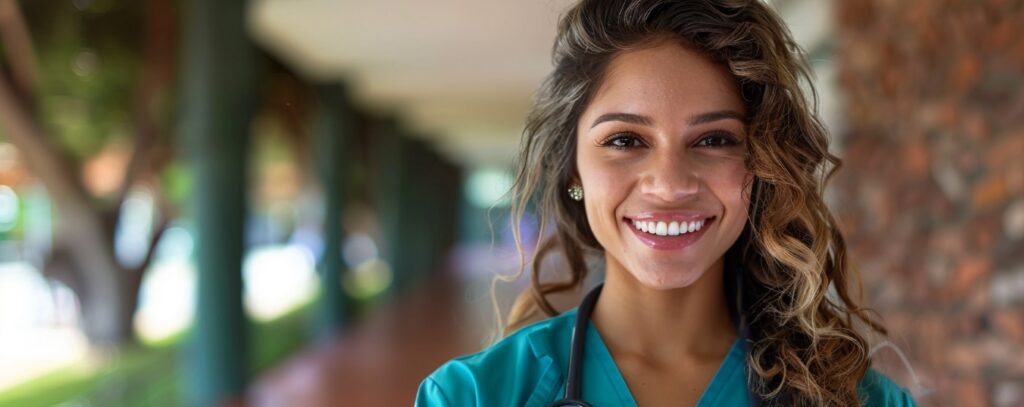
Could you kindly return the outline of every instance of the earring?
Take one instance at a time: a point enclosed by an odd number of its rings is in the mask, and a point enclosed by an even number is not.
[[[575,183],[568,188],[568,193],[571,199],[578,201],[582,201],[584,196],[582,185]]]

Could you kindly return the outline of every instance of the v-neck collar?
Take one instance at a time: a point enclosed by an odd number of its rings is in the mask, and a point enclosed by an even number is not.
[[[610,352],[593,323],[587,325],[584,363],[600,367],[600,377],[588,381],[584,373],[584,394],[589,393],[587,383],[594,392],[607,393],[602,390],[609,390],[619,399],[619,405],[636,407],[637,404]],[[720,365],[712,379],[698,400],[696,407],[714,406],[729,387],[745,369],[745,362],[740,338],[736,338],[728,353]],[[603,383],[607,388],[595,387]],[[588,374],[597,370],[587,370]]]

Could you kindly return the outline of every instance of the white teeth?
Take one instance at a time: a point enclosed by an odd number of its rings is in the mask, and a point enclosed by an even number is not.
[[[677,236],[701,230],[706,222],[706,218],[701,220],[686,222],[680,222],[674,221],[670,222],[660,221],[633,221],[634,228],[643,232],[663,236]]]

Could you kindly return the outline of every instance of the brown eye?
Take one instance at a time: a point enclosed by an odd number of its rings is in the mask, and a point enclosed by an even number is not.
[[[698,141],[697,145],[700,146],[714,148],[718,148],[725,147],[737,144],[736,139],[727,133],[721,132],[717,132],[708,135]]]
[[[642,143],[639,138],[634,135],[627,133],[622,133],[611,136],[600,144],[604,146],[622,150],[642,146]]]

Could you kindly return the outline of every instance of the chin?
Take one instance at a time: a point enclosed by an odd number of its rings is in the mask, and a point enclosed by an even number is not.
[[[666,290],[684,288],[693,285],[705,274],[706,268],[698,267],[677,267],[667,268],[663,266],[659,267],[655,267],[648,265],[630,269],[639,271],[630,271],[634,279],[644,286],[648,288],[659,290]]]

